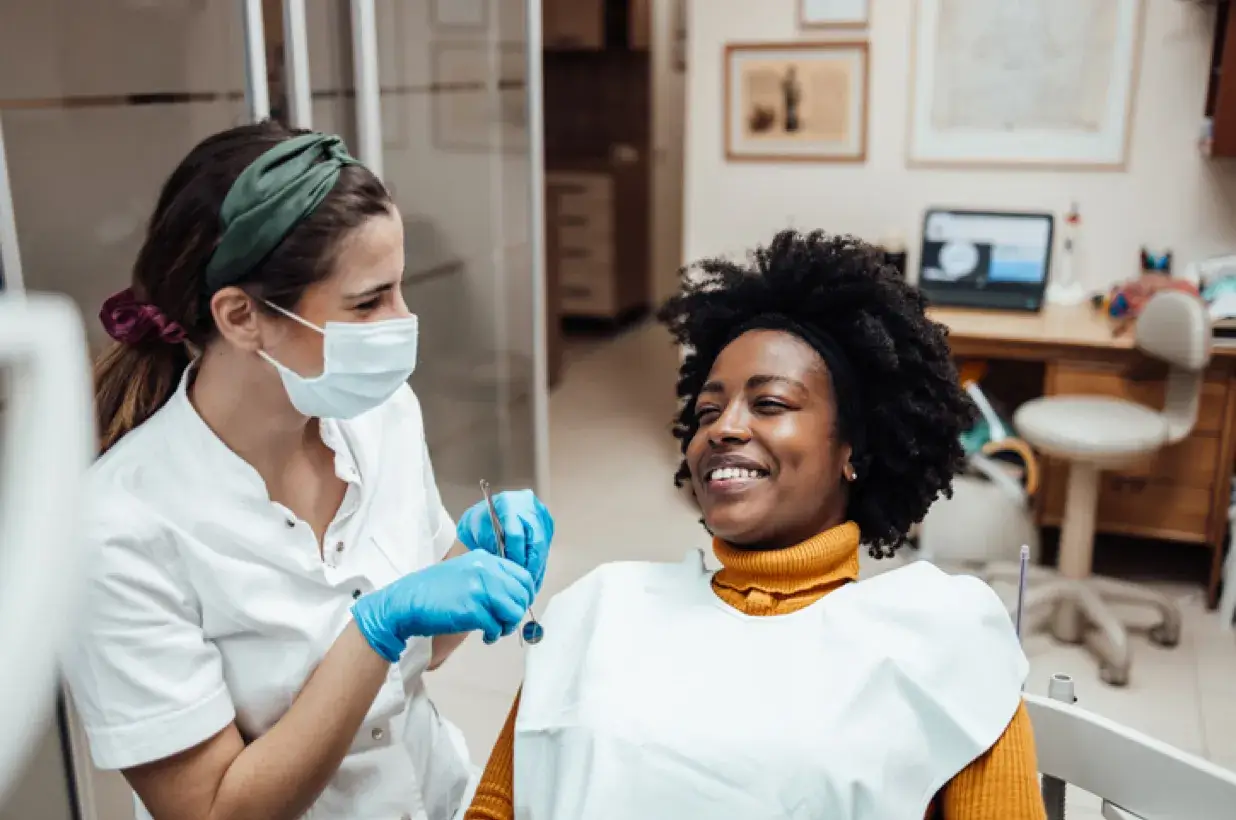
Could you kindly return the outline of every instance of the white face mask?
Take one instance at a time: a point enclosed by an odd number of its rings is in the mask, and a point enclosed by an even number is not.
[[[381,405],[405,383],[415,369],[418,340],[418,320],[416,316],[367,323],[327,322],[323,330],[295,314],[267,302],[272,309],[324,335],[323,370],[319,376],[307,378],[289,369],[261,350],[259,354],[277,369],[293,406],[304,415],[317,418],[349,419]]]

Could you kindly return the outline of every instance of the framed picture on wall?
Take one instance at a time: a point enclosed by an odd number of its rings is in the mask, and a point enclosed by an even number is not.
[[[869,5],[872,0],[799,0],[799,21],[801,26],[807,28],[862,28],[868,25],[870,12]]]
[[[866,160],[868,91],[868,44],[864,42],[829,42],[821,43],[729,44],[725,50],[725,80],[724,127],[726,160],[733,161],[861,162]]]
[[[474,31],[487,29],[489,0],[429,0],[431,25],[436,28],[443,29]]]
[[[1060,167],[1120,170],[1126,165],[1132,105],[1137,82],[1144,14],[1144,0],[1037,0],[1031,4],[985,0],[918,0],[912,67],[909,163],[920,166],[1011,166]]]

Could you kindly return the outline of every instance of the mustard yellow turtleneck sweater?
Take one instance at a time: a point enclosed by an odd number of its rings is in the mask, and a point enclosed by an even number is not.
[[[859,530],[855,524],[846,522],[790,549],[771,551],[743,551],[715,541],[714,550],[724,568],[713,577],[713,591],[729,605],[751,616],[779,616],[803,609],[844,584],[857,580],[859,565]],[[1029,716],[1022,705],[995,745],[952,779],[936,797],[926,816],[948,820],[1046,820],[1039,789],[1034,741]],[[519,703],[518,696],[497,741],[465,820],[514,820],[513,797],[514,726]]]

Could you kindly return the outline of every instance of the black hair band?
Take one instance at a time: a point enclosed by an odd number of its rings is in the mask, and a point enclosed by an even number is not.
[[[831,380],[836,403],[841,436],[852,449],[851,463],[861,478],[865,467],[866,445],[861,394],[855,372],[848,358],[830,334],[823,330],[806,326],[784,314],[776,313],[762,313],[743,323],[727,338],[722,348],[747,332],[754,330],[773,330],[787,332],[799,338],[813,348],[825,363]]]

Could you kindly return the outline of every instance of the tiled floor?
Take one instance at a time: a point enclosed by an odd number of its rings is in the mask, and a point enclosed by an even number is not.
[[[675,405],[673,385],[676,354],[659,328],[647,327],[632,330],[612,343],[575,348],[567,358],[566,376],[551,401],[552,483],[549,492],[559,528],[544,595],[552,594],[599,563],[617,559],[679,560],[687,550],[709,545],[696,514],[671,483],[678,453],[667,428]],[[1031,636],[1025,644],[1033,666],[1028,690],[1042,693],[1052,673],[1069,673],[1075,677],[1080,705],[1227,767],[1236,769],[1236,631],[1224,630],[1204,608],[1199,587],[1177,584],[1164,587],[1179,599],[1186,615],[1182,645],[1170,650],[1157,648],[1141,637],[1135,638],[1136,658],[1129,686],[1117,690],[1098,682],[1094,664],[1081,649],[1056,645],[1044,636]],[[478,764],[485,760],[520,682],[523,657],[517,640],[506,640],[491,648],[472,640],[429,682],[441,710],[461,726]],[[1097,798],[1071,793],[1072,818],[1099,818]]]

